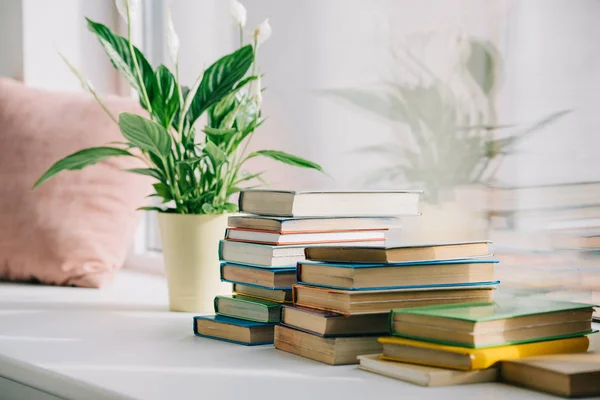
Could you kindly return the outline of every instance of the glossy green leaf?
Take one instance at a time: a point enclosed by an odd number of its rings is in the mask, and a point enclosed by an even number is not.
[[[123,171],[152,177],[160,181],[164,181],[166,180],[162,172],[155,168],[135,168],[131,169],[127,169]]]
[[[128,113],[121,113],[119,116],[119,125],[123,136],[129,141],[141,149],[145,151],[153,153],[159,156],[166,157],[170,155],[172,143],[171,138],[167,131],[162,126],[155,122],[134,114]]]
[[[132,87],[137,91],[140,96],[140,102],[145,109],[149,108],[144,102],[144,98],[142,95],[142,87],[145,87],[151,102],[153,98],[153,92],[155,77],[151,66],[144,56],[138,49],[134,47],[134,52],[142,77],[142,81],[139,80],[135,71],[133,59],[127,39],[114,33],[107,27],[88,18],[86,18],[89,30],[96,35],[101,44],[113,65],[125,78]]]
[[[55,175],[64,170],[78,170],[97,163],[111,157],[122,156],[134,156],[126,150],[109,147],[94,147],[81,150],[66,157],[58,161],[49,168],[38,180],[34,185],[33,188],[37,187],[48,180]]]
[[[204,150],[209,156],[213,162],[215,167],[219,166],[227,160],[227,156],[225,152],[210,140],[206,142]]]
[[[248,157],[248,159],[258,156],[262,156],[267,157],[292,166],[306,168],[314,169],[324,173],[324,171],[321,166],[311,161],[305,159],[282,151],[272,150],[262,150],[251,153]]]
[[[165,65],[161,65],[156,69],[152,102],[152,112],[165,128],[170,126],[180,106],[179,101],[179,95],[175,78]]]
[[[203,77],[198,89],[195,93],[187,114],[187,118],[191,126],[201,116],[203,112],[226,96],[234,89],[236,84],[244,77],[252,64],[254,57],[254,51],[251,45],[247,45],[234,52],[219,59],[204,72]]]
[[[163,183],[154,183],[153,186],[156,192],[159,196],[163,198],[163,203],[169,202],[169,201],[173,200],[173,196],[171,190],[168,185],[167,185]]]

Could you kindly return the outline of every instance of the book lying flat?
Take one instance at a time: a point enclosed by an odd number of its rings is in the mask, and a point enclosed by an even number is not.
[[[226,282],[235,283],[239,283],[252,286],[269,289],[290,290],[296,282],[296,267],[266,268],[230,263],[223,263],[221,266],[221,280]]]
[[[381,242],[386,240],[386,236],[387,230],[357,230],[335,231],[326,231],[302,233],[281,233],[273,231],[263,231],[235,228],[228,228],[225,237],[228,240],[234,241],[275,245],[299,245],[361,242]]]
[[[295,267],[297,262],[305,260],[305,249],[308,245],[282,245],[280,246],[224,240],[220,242],[219,253],[219,258],[223,261],[234,263],[258,266],[266,268],[269,267]],[[364,242],[352,242],[351,245],[361,246],[366,244],[373,245],[384,245],[384,241],[378,242],[372,241]]]
[[[275,323],[261,323],[232,318],[216,315],[211,316],[195,316],[193,325],[194,333],[197,336],[220,340],[245,345],[255,345],[272,344],[274,339],[274,331]]]
[[[466,303],[393,310],[390,317],[390,326],[392,334],[404,337],[445,344],[479,348],[579,336],[593,331],[591,323],[593,306],[588,304],[554,301],[528,298],[505,299],[489,302]]]
[[[425,261],[448,260],[489,256],[489,242],[485,241],[471,242],[415,245],[398,247],[375,247],[363,246],[359,247],[339,246],[323,246],[306,248],[306,260],[320,261],[354,263],[393,263],[415,261]]]
[[[355,336],[370,335],[388,335],[388,313],[345,316],[332,312],[296,306],[282,306],[281,324],[310,333],[325,337]]]
[[[307,217],[301,218],[275,217],[251,215],[237,215],[228,217],[228,227],[268,231],[291,234],[298,233],[313,233],[325,231],[364,230],[384,230],[394,228],[400,228],[400,219],[395,217]]]
[[[239,207],[240,211],[259,215],[293,217],[318,217],[322,216],[337,217],[367,217],[415,215],[419,215],[419,197],[422,192],[414,191],[365,191],[343,192],[291,191],[267,190],[241,190],[239,198]]]
[[[564,354],[525,358],[517,360],[503,361],[501,365],[501,375],[506,382],[517,385],[566,397],[579,397],[600,396],[600,353],[580,353],[578,354]]]
[[[377,290],[352,291],[322,288],[300,285],[294,285],[293,290],[294,304],[301,306],[335,312],[344,315],[374,314],[388,312],[394,308],[412,307],[428,305],[459,303],[469,301],[491,301],[493,290],[497,287],[496,283],[464,287],[457,286],[423,290],[415,289]]]
[[[378,341],[376,336],[348,337],[326,338],[322,337],[283,326],[279,325],[275,327],[275,337],[274,342],[275,348],[284,351],[331,365],[338,365],[357,364],[359,355],[364,354],[381,353],[381,345]]]
[[[467,259],[463,260],[427,262],[409,262],[393,264],[352,264],[313,262],[306,261],[298,263],[297,277],[298,283],[323,287],[351,290],[395,288],[416,287],[420,286],[429,287],[436,285],[452,285],[494,281],[494,265],[498,262],[494,260]]]
[[[292,303],[292,289],[288,290],[272,289],[235,283],[233,285],[233,290],[234,294],[239,294],[244,295],[249,297],[260,298],[276,302],[283,303]]]
[[[267,300],[238,295],[232,295],[230,296],[217,296],[214,300],[214,309],[217,314],[235,318],[264,323],[280,322],[281,304]]]
[[[579,337],[554,340],[479,349],[445,345],[397,337],[383,337],[379,339],[383,346],[383,358],[388,360],[460,370],[475,370],[488,368],[503,360],[508,360],[548,354],[575,353],[588,351],[589,343],[588,336],[577,336]]]
[[[460,371],[399,362],[389,361],[380,358],[378,354],[372,355],[362,355],[358,357],[360,363],[358,368],[362,370],[422,386],[436,387],[489,382],[493,382],[497,381],[498,375],[498,368],[492,367],[487,369],[470,371]]]

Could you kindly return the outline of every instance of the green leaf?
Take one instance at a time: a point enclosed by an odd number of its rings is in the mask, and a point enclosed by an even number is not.
[[[171,138],[167,131],[162,126],[157,123],[140,116],[133,114],[124,112],[119,115],[119,125],[123,136],[129,141],[141,149],[166,158],[171,154]]]
[[[280,151],[274,150],[262,150],[251,153],[247,158],[248,159],[258,156],[262,156],[270,158],[284,163],[290,165],[298,167],[315,169],[321,172],[325,172],[324,171],[321,166],[313,162],[291,154]]]
[[[475,81],[486,95],[490,94],[499,79],[499,72],[502,60],[498,51],[494,45],[488,41],[471,40],[470,45],[470,56],[467,62],[467,69]]]
[[[227,160],[227,156],[225,152],[210,140],[206,142],[204,150],[209,156],[213,162],[215,168],[220,165]]]
[[[198,89],[195,94],[190,106],[187,116],[190,125],[193,125],[196,120],[201,116],[203,112],[229,94],[235,87],[237,82],[244,77],[254,60],[254,51],[252,45],[246,45],[238,50],[219,59],[204,72],[202,80]]]
[[[135,168],[131,169],[127,169],[123,171],[152,177],[160,181],[164,181],[166,180],[162,172],[157,169],[153,168]]]
[[[170,126],[179,107],[179,95],[175,78],[165,65],[160,65],[156,71],[154,85],[152,104],[152,112],[166,129]]]
[[[141,207],[137,208],[137,210],[142,211],[152,211],[161,212],[165,211],[161,208],[160,207],[144,206],[145,207]]]
[[[163,203],[173,200],[173,198],[170,187],[169,186],[163,183],[154,183],[153,186],[155,190],[157,195],[163,198]]]
[[[204,129],[204,131],[209,138],[214,144],[218,145],[224,142],[228,142],[237,132],[237,130],[232,128],[233,129],[226,129],[212,128],[207,125]]]
[[[120,156],[134,156],[126,150],[109,147],[94,147],[81,150],[66,157],[58,161],[49,168],[38,180],[33,186],[34,189],[58,173],[64,170],[78,170],[97,163],[111,157]]]
[[[89,30],[95,34],[115,68],[122,74],[129,83],[138,93],[140,98],[140,102],[145,109],[149,109],[149,105],[145,104],[143,94],[142,88],[144,86],[152,104],[153,92],[155,77],[151,66],[144,56],[138,49],[134,47],[134,52],[142,77],[141,83],[135,72],[133,59],[127,39],[114,33],[107,27],[88,18],[86,18]]]

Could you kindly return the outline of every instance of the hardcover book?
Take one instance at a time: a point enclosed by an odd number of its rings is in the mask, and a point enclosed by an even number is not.
[[[508,360],[549,354],[576,353],[588,351],[589,341],[587,335],[578,337],[536,342],[479,349],[445,345],[397,337],[383,337],[379,339],[383,346],[383,358],[387,360],[461,370],[475,370],[488,368],[503,360]]]
[[[287,217],[275,217],[252,215],[237,215],[228,217],[228,226],[235,228],[240,228],[254,230],[270,231],[289,234],[296,233],[312,233],[326,231],[361,230],[384,230],[394,228],[400,228],[400,219],[395,217],[327,217],[329,216],[317,217],[291,218]]]
[[[296,306],[282,306],[281,324],[310,333],[325,337],[357,336],[368,335],[388,335],[388,313],[347,316],[345,316],[332,312]]]
[[[428,289],[367,290],[353,291],[330,289],[299,285],[293,286],[293,296],[295,305],[335,312],[344,315],[352,315],[386,313],[395,308],[414,307],[427,305],[448,304],[470,301],[491,301],[493,291],[497,285],[492,283],[465,287],[459,286],[438,288],[434,290]]]
[[[229,263],[223,263],[221,266],[221,280],[226,282],[243,284],[260,288],[284,290],[290,290],[296,282],[296,267],[274,268],[265,268]]]
[[[419,197],[421,192],[415,191],[369,191],[335,192],[297,191],[265,190],[242,190],[239,197],[239,211],[260,215],[292,217],[319,217],[323,216],[336,217],[383,217],[409,215],[419,215]]]
[[[393,310],[390,317],[391,333],[403,337],[445,344],[479,348],[579,336],[592,332],[591,320],[594,306],[586,304],[528,298],[505,299],[489,302],[466,303]]]
[[[249,297],[260,298],[280,303],[292,303],[292,290],[286,290],[272,289],[260,287],[235,283],[233,285],[233,290],[234,294],[239,294],[244,295]]]
[[[252,243],[256,243],[274,245],[278,246],[283,245],[299,245],[322,244],[353,242],[375,242],[382,245],[386,239],[387,230],[356,230],[334,231],[326,231],[299,233],[282,233],[274,231],[266,231],[237,228],[228,228],[225,237],[227,240]]]
[[[433,262],[409,262],[390,264],[355,264],[310,262],[306,261],[298,263],[298,283],[316,286],[349,290],[381,289],[427,287],[433,287],[445,285],[460,285],[489,282],[494,282],[494,265],[498,262],[494,260],[485,260],[471,259],[469,260],[439,261]]]
[[[232,295],[230,296],[217,296],[214,301],[214,308],[216,313],[220,315],[252,321],[265,323],[280,322],[281,304],[266,300],[238,295]]]
[[[279,246],[255,243],[250,243],[225,240],[220,242],[219,253],[220,260],[232,263],[257,266],[265,268],[272,267],[295,267],[297,262],[305,260],[305,248],[309,245],[285,245]],[[381,245],[385,242],[361,241],[352,243],[346,245],[359,246],[367,244],[372,245]]]
[[[428,261],[462,259],[468,258],[490,256],[489,241],[478,241],[476,242],[446,243],[434,244],[425,244],[397,247],[379,247],[357,246],[353,247],[345,246],[323,246],[306,248],[306,259],[316,261],[336,262],[347,263],[368,263],[372,264],[381,263],[394,263],[416,261]]]
[[[492,367],[487,369],[470,371],[460,371],[399,362],[389,361],[380,358],[378,354],[372,355],[360,355],[358,358],[360,363],[358,368],[362,370],[422,386],[434,387],[489,382],[496,382],[498,375],[498,368]]]
[[[338,365],[357,364],[359,355],[364,354],[381,353],[381,345],[378,341],[376,336],[348,337],[325,338],[279,325],[275,327],[275,338],[274,342],[275,348],[304,357],[332,365]]]
[[[196,316],[193,320],[193,329],[196,336],[204,337],[238,344],[249,345],[254,345],[273,344],[275,323],[261,323],[231,318],[225,316],[213,315],[211,316]]]
[[[566,397],[579,397],[600,396],[600,353],[580,353],[578,354],[564,354],[525,358],[516,360],[505,361],[501,362],[501,373],[504,380],[509,383]]]

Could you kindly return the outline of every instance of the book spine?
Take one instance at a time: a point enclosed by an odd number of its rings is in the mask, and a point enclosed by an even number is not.
[[[218,254],[219,260],[224,261],[223,258],[223,248],[224,242],[222,239],[219,243]]]
[[[213,301],[215,313],[219,314],[218,313],[218,301],[219,297],[217,297],[219,296],[215,297]]]
[[[238,207],[239,211],[244,211],[243,208],[243,202],[244,194],[244,190],[242,190],[241,192],[240,190],[238,201]]]

